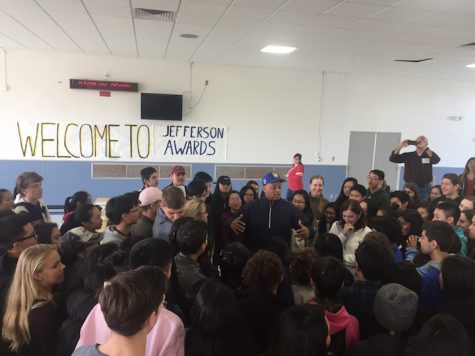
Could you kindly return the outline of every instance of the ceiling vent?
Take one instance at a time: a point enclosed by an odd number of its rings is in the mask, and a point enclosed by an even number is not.
[[[433,58],[425,58],[421,59],[397,59],[393,61],[399,62],[414,63],[418,63],[433,60]]]
[[[160,10],[154,9],[138,8],[134,8],[134,18],[139,19],[145,19],[161,21],[174,22],[175,18],[175,13],[172,11]]]

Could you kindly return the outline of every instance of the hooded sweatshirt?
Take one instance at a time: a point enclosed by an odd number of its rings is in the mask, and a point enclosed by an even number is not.
[[[101,244],[112,242],[117,244],[121,244],[127,237],[128,236],[124,235],[117,230],[116,231],[115,225],[109,225],[104,232],[104,237],[101,242]]]
[[[332,336],[336,334],[345,329],[345,345],[347,349],[352,345],[358,341],[360,337],[359,330],[359,323],[357,319],[352,315],[348,313],[343,304],[338,311],[339,312],[333,313],[325,309],[325,315],[328,320],[330,327],[330,335]],[[318,304],[314,301],[311,301],[310,304]]]

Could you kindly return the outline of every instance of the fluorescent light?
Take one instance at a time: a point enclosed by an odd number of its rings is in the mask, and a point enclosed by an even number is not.
[[[280,54],[288,54],[294,52],[297,48],[294,47],[280,46],[269,45],[261,49],[261,52],[265,53]]]
[[[475,63],[470,64],[466,65],[466,68],[475,68]]]

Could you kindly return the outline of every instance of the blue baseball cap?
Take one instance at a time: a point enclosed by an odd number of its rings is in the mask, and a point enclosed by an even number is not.
[[[285,182],[286,180],[280,177],[278,173],[274,172],[270,172],[263,176],[262,180],[262,184],[265,185],[269,183],[280,182]]]

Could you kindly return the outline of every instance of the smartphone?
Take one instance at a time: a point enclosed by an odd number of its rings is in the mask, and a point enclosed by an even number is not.
[[[417,145],[417,141],[415,140],[407,140],[408,145]]]

